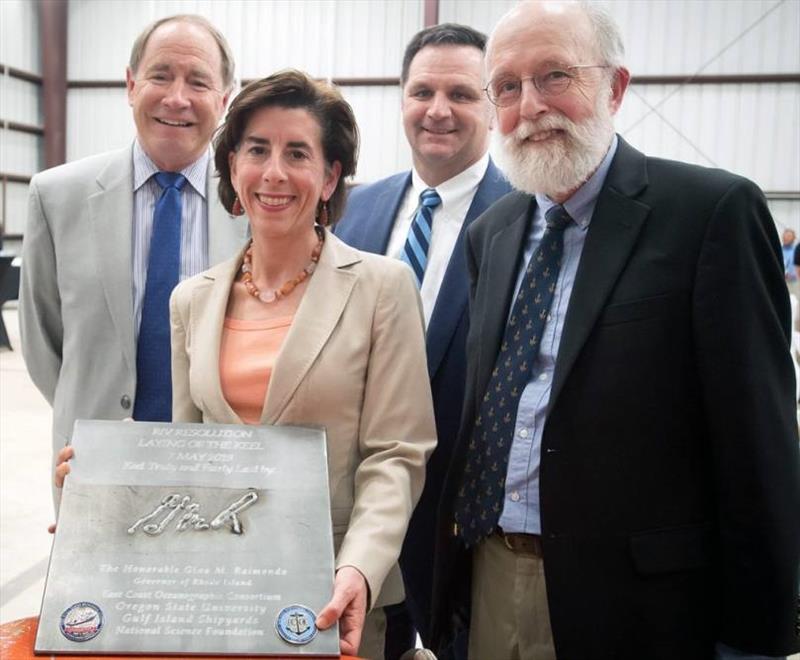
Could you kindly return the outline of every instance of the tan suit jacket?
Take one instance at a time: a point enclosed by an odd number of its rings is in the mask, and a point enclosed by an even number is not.
[[[33,177],[30,186],[28,213],[24,239],[20,294],[20,321],[23,353],[30,377],[53,408],[53,454],[69,442],[75,419],[122,419],[132,415],[136,386],[136,351],[132,291],[133,146],[118,150],[96,155],[46,170]],[[215,264],[236,254],[247,238],[246,218],[231,219],[218,201],[211,162],[207,178],[209,264]]]
[[[321,425],[327,430],[332,519],[338,566],[355,566],[367,579],[374,606],[402,601],[404,594],[396,563],[411,513],[424,485],[425,463],[435,444],[435,429],[425,353],[423,323],[418,294],[408,267],[396,260],[357,251],[327,232],[324,250],[275,363],[261,418],[264,424]],[[193,422],[242,423],[222,394],[219,375],[219,354],[223,320],[231,288],[241,263],[241,255],[180,284],[173,293],[171,304],[172,332],[173,420]]]

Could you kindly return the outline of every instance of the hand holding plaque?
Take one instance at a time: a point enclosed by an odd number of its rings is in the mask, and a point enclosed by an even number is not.
[[[290,427],[103,422],[78,421],[71,447],[59,453],[58,478],[65,484],[35,648],[37,652],[183,654],[289,655],[294,653],[339,656],[338,627],[319,631],[314,621],[329,598],[333,587],[333,554],[324,430]]]
[[[60,450],[57,457],[55,472],[55,484],[57,488],[63,488],[65,478],[70,472],[69,460],[74,457],[74,450],[73,446],[69,445]]]
[[[368,593],[367,583],[364,577],[358,570],[351,566],[344,566],[337,571],[334,583],[334,591],[332,599],[322,610],[316,620],[316,625],[323,630],[327,629],[338,620],[339,622],[342,652],[348,654],[356,654],[359,647],[367,609]]]

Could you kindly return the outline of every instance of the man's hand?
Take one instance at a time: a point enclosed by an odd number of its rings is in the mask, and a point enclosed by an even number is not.
[[[66,446],[60,450],[57,456],[57,461],[55,471],[55,484],[57,488],[62,488],[66,476],[70,471],[70,467],[68,462],[74,455],[74,449],[70,446]],[[48,526],[48,531],[51,535],[55,532],[56,524],[54,523]]]
[[[340,649],[344,655],[355,655],[358,651],[366,615],[367,603],[367,584],[363,575],[356,568],[349,566],[343,566],[336,573],[333,595],[330,601],[322,610],[316,620],[316,626],[323,631],[331,626],[339,619]]]
[[[55,473],[55,484],[58,489],[63,487],[65,477],[70,471],[69,460],[74,457],[74,449],[70,446],[66,446],[58,452]]]

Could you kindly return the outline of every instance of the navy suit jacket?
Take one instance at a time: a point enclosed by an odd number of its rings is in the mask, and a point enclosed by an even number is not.
[[[430,604],[436,513],[444,477],[448,468],[459,426],[464,394],[466,371],[465,345],[468,326],[469,279],[465,261],[464,238],[467,227],[492,204],[511,190],[510,185],[491,160],[477,189],[458,237],[428,325],[426,342],[429,377],[431,381],[438,438],[437,448],[428,462],[425,488],[410,523],[400,562],[405,582],[407,603],[421,638],[426,641],[431,614]],[[360,250],[385,254],[398,210],[411,183],[411,172],[402,172],[372,184],[356,187],[350,192],[344,215],[335,228],[336,236]]]

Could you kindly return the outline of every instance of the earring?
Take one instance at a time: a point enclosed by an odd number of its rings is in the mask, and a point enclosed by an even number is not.
[[[240,216],[244,214],[244,210],[237,195],[234,199],[232,206],[231,212],[233,216]]]
[[[325,227],[328,225],[329,220],[327,202],[322,200],[320,209],[319,209],[317,221],[320,226]]]

